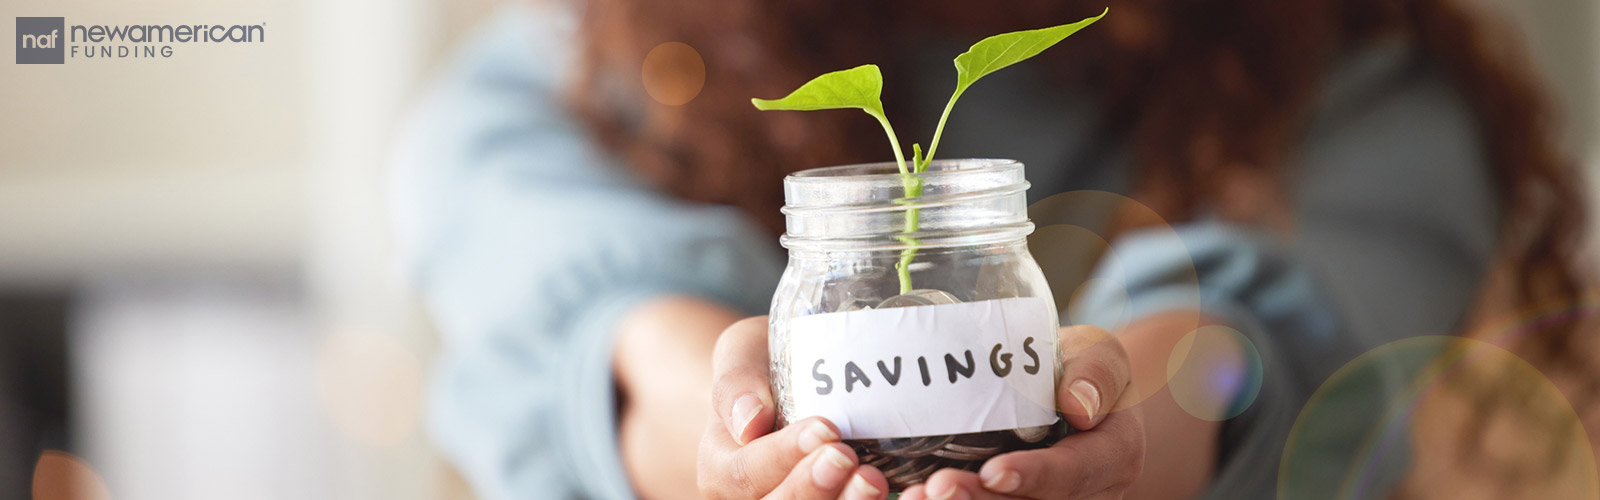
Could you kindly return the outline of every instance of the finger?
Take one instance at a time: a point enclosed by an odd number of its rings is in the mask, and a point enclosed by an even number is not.
[[[742,445],[770,431],[774,423],[776,412],[769,386],[769,365],[767,347],[767,317],[759,316],[742,320],[729,327],[718,339],[713,355],[712,402],[714,415],[723,425],[735,443]]]
[[[857,468],[855,473],[839,498],[843,500],[884,500],[888,494],[888,482],[880,470],[870,465],[864,465]]]
[[[803,459],[825,445],[839,442],[840,436],[835,426],[819,416],[798,421],[776,432],[762,436],[743,446],[738,446],[720,425],[711,423],[702,441],[699,474],[699,484],[702,492],[708,496],[723,497],[752,498],[764,495],[780,484]]]
[[[926,484],[917,484],[909,486],[903,490],[897,500],[927,500],[926,492],[924,490]]]
[[[1124,395],[1131,379],[1129,359],[1120,342],[1100,328],[1088,325],[1065,327],[1060,332],[1060,351],[1063,361],[1063,372],[1057,390],[1057,403],[1070,425],[1080,430],[1089,430],[1097,425]]]
[[[849,447],[839,443],[830,443],[819,448],[806,456],[766,498],[772,498],[802,500],[832,500],[840,497],[857,465],[857,456]]]
[[[942,469],[930,476],[924,485],[922,494],[929,500],[1014,500],[1021,498],[992,491],[985,488],[978,474],[973,472],[956,469]]]
[[[983,465],[978,475],[986,489],[996,492],[1034,498],[1074,497],[1079,495],[1123,488],[1132,483],[1142,471],[1144,459],[1144,437],[1142,417],[1137,410],[1116,412],[1106,417],[1096,430],[1070,435],[1049,448],[1006,453],[990,459]]]

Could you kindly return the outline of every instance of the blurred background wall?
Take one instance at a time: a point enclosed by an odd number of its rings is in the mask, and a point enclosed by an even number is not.
[[[152,0],[139,2],[4,0],[4,16],[66,16],[70,24],[171,23],[266,24],[266,42],[252,45],[180,45],[172,59],[83,61],[57,66],[0,65],[0,259],[0,353],[0,389],[0,498],[26,498],[41,448],[72,452],[118,499],[467,499],[467,489],[427,447],[417,414],[432,337],[396,265],[383,213],[382,168],[391,128],[449,44],[492,7],[492,0]],[[0,21],[0,39],[12,40],[14,24]]]
[[[495,0],[144,0],[3,0],[5,16],[60,16],[94,23],[177,22],[268,24],[267,42],[242,46],[183,46],[171,60],[109,60],[50,66],[0,66],[0,313],[0,498],[24,498],[41,449],[65,450],[120,499],[413,499],[470,498],[470,492],[429,447],[419,428],[418,407],[434,341],[396,262],[384,216],[383,163],[395,122],[454,40],[494,8]],[[1568,144],[1592,171],[1600,170],[1600,10],[1592,0],[1476,0],[1504,11],[1527,36],[1549,81],[1561,94]],[[0,39],[12,39],[14,25],[0,21]]]

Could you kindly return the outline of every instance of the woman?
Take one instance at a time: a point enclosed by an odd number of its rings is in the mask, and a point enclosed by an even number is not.
[[[1068,485],[1111,496],[1253,498],[1272,496],[1285,434],[1304,400],[1332,371],[1358,353],[1394,339],[1461,329],[1493,263],[1505,264],[1507,298],[1516,306],[1573,298],[1579,290],[1572,267],[1583,214],[1572,171],[1554,152],[1535,86],[1473,17],[1449,0],[1280,2],[1276,0],[1132,1],[1110,3],[1110,16],[1038,59],[995,75],[967,93],[945,132],[942,157],[1001,156],[1027,163],[1034,197],[1091,188],[1130,195],[1161,217],[1121,216],[1110,223],[1119,266],[1131,316],[1125,323],[1098,318],[1092,305],[1081,321],[1115,330],[1104,364],[1129,366],[1135,398],[1122,398],[1113,376],[1100,387],[1106,409],[1135,408],[1075,425],[1096,428],[1068,439],[1099,447],[1104,474]],[[766,496],[805,460],[793,452],[746,452],[770,426],[770,405],[761,404],[753,427],[734,422],[737,396],[763,387],[755,374],[721,374],[710,427],[712,345],[737,317],[763,313],[783,263],[776,240],[781,176],[802,168],[885,159],[883,140],[871,121],[851,113],[758,114],[747,98],[779,96],[815,74],[869,62],[884,66],[886,104],[901,130],[926,130],[951,87],[950,58],[984,35],[1069,22],[1100,11],[1101,3],[1018,2],[1001,8],[970,2],[670,2],[594,0],[578,5],[539,4],[508,9],[466,47],[401,137],[394,209],[414,274],[445,339],[429,411],[437,442],[485,498]],[[1168,392],[1162,374],[1173,342],[1202,324],[1229,324],[1259,351],[1265,376],[1259,398],[1241,415],[1218,423],[1186,413]],[[674,39],[697,49],[705,64],[705,88],[680,107],[654,102],[636,82],[647,51]],[[1039,462],[1013,462],[986,474],[945,472],[909,495],[989,497]],[[724,370],[760,361],[758,320],[728,329],[717,367]],[[1522,353],[1557,363],[1583,341],[1568,328],[1525,339]],[[1171,269],[1192,263],[1199,299],[1172,302]],[[1082,460],[1023,477],[1022,484],[1082,469]],[[804,490],[818,497],[871,492],[837,484]],[[879,477],[846,456],[857,482],[880,487]],[[1148,235],[1164,219],[1182,243]],[[1115,417],[1133,422],[1118,433],[1099,427]],[[1374,490],[1379,497],[1403,470],[1403,462]],[[697,492],[694,449],[705,440]],[[1090,288],[1089,304],[1117,293]],[[717,461],[736,452],[751,456],[744,462]]]

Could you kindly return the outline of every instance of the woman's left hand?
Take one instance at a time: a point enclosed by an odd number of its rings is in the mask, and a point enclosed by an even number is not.
[[[1078,499],[1120,499],[1141,473],[1144,461],[1145,433],[1143,418],[1136,407],[1119,408],[1118,402],[1133,401],[1129,357],[1116,338],[1093,326],[1075,326],[1061,329],[1059,344],[1065,370],[1057,385],[1057,406],[1070,425],[1081,431],[1066,437],[1048,448],[1007,453],[989,459],[977,473],[955,469],[939,470],[923,484],[907,488],[900,500]]]

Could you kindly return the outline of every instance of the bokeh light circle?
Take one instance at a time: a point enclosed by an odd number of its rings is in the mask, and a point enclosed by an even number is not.
[[[1263,378],[1263,365],[1259,353],[1249,339],[1237,330],[1222,325],[1209,325],[1195,330],[1184,336],[1173,349],[1168,360],[1168,388],[1173,399],[1184,411],[1197,418],[1209,421],[1221,421],[1237,417],[1253,404],[1260,391]]]
[[[1131,334],[1154,336],[1142,339],[1148,355],[1132,359],[1132,389],[1117,402],[1117,409],[1133,406],[1160,392],[1170,377],[1167,363],[1181,332],[1190,332],[1200,327],[1200,297],[1198,276],[1181,238],[1168,222],[1151,208],[1127,196],[1104,191],[1082,190],[1054,194],[1030,204],[1028,214],[1037,229],[1028,239],[1029,251],[1042,270],[1065,324],[1094,324],[1118,336],[1126,335],[1134,315],[1156,312],[1136,310],[1135,297],[1131,296],[1128,275],[1144,264],[1119,255],[1115,239],[1136,234],[1142,244],[1172,250],[1161,284],[1163,308],[1183,314],[1159,314],[1158,326]]]
[[[1089,320],[1090,312],[1079,307],[1077,312],[1073,311],[1075,301],[1086,302],[1085,292],[1091,291],[1086,286],[1101,258],[1111,252],[1109,243],[1099,235],[1086,228],[1068,224],[1056,224],[1037,227],[1028,240],[1029,250],[1040,267],[1051,289],[1057,310],[1065,313],[1062,319],[1077,325]]]
[[[1110,325],[1100,325],[1109,331],[1119,331],[1127,326],[1131,315],[1128,296],[1125,287],[1118,281],[1107,278],[1091,278],[1086,280],[1074,291],[1066,309],[1070,324],[1088,324],[1092,317],[1114,318]],[[1093,306],[1096,310],[1090,311],[1088,307],[1073,307],[1073,304],[1083,304],[1085,298],[1091,294],[1100,298]]]
[[[1591,443],[1579,417],[1557,386],[1531,364],[1511,352],[1486,342],[1454,336],[1423,336],[1387,343],[1356,358],[1331,375],[1302,409],[1289,434],[1278,473],[1278,498],[1333,499],[1360,498],[1600,498],[1600,482]]]
[[[670,106],[681,106],[693,100],[702,91],[706,77],[706,67],[701,55],[693,47],[681,42],[667,42],[658,45],[648,52],[643,62],[641,74],[644,88],[650,97],[659,103]]]
[[[107,500],[111,498],[109,491],[100,475],[84,461],[70,453],[56,450],[45,450],[38,459],[33,472],[31,491],[33,500]]]

